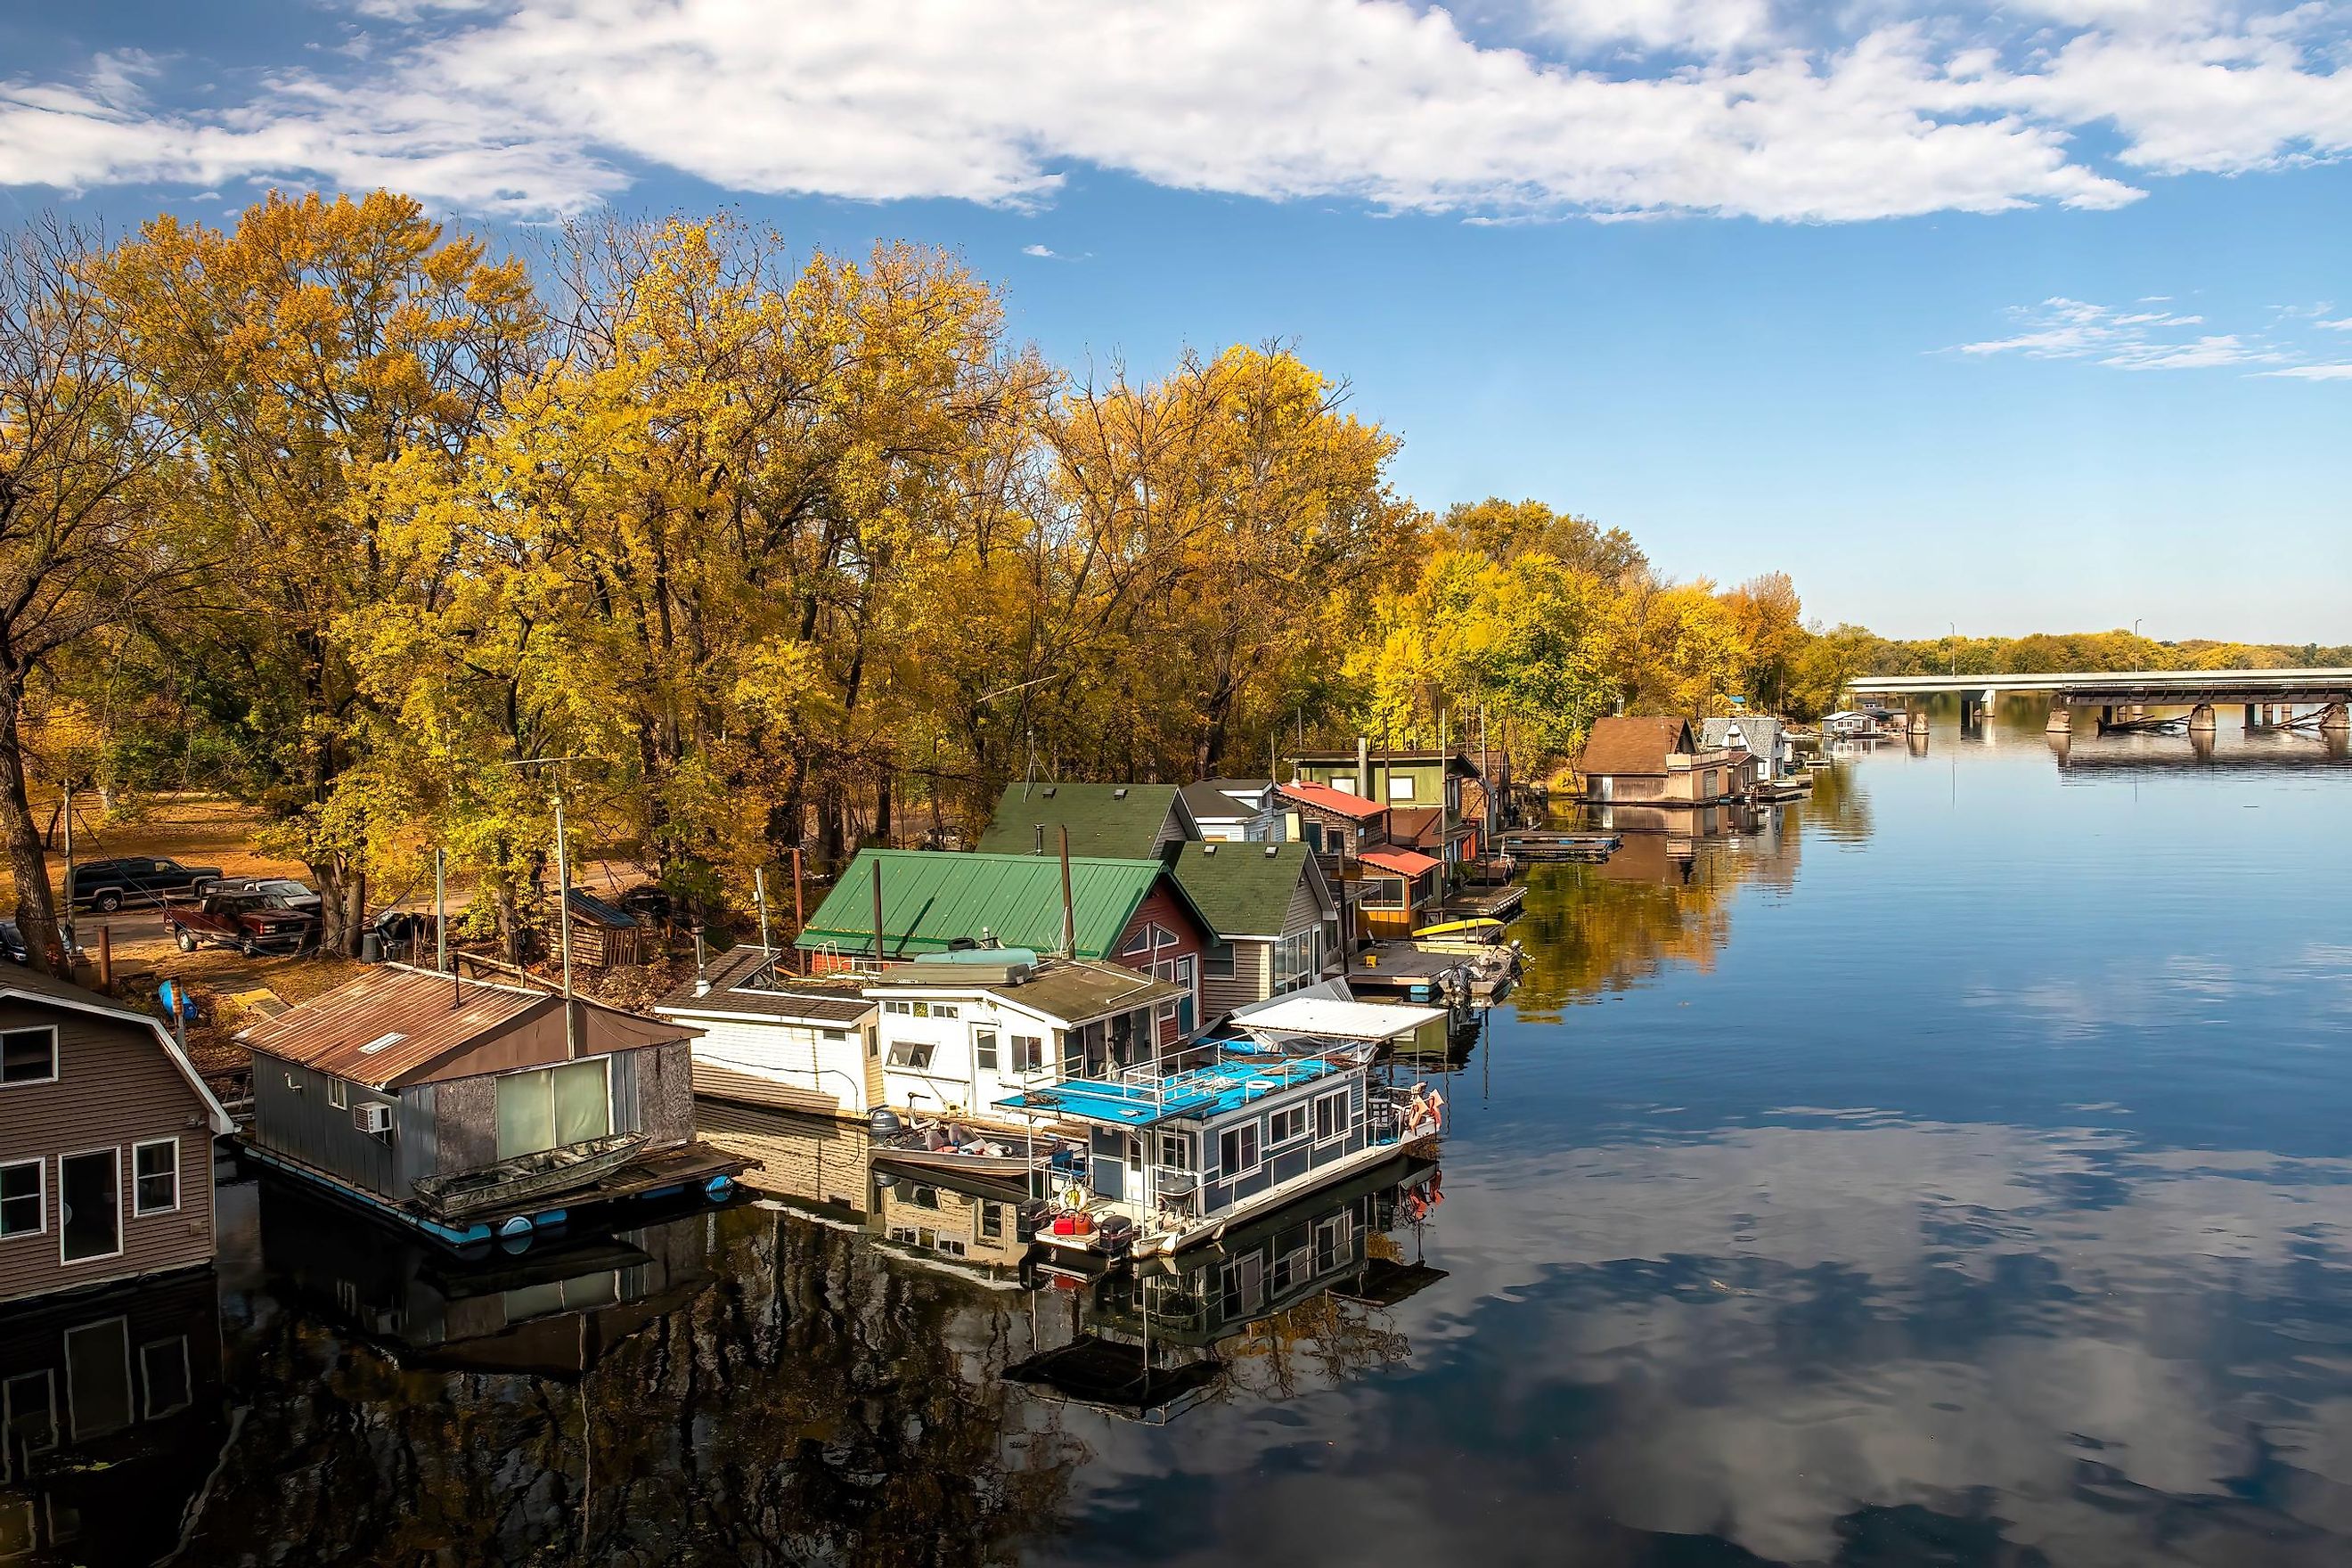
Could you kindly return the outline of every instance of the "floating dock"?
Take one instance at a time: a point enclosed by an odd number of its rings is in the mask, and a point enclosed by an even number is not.
[[[1596,863],[1606,860],[1622,844],[1622,837],[1614,834],[1569,832],[1548,830],[1517,830],[1505,835],[1502,841],[1504,850],[1517,859],[1533,862],[1579,862]]]
[[[1523,886],[1513,884],[1497,887],[1465,886],[1444,900],[1442,912],[1446,920],[1484,919],[1507,919],[1519,910],[1525,900],[1526,891]]]

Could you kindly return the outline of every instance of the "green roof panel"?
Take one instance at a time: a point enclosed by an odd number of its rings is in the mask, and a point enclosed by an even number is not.
[[[1179,788],[1171,784],[1110,784],[1055,782],[1008,785],[977,848],[980,852],[1017,856],[1058,855],[1058,829],[1067,826],[1072,856],[1141,858],[1157,854],[1159,836],[1171,811],[1179,809]]]
[[[1062,942],[1063,910],[1059,857],[1054,856],[863,849],[815,911],[795,942],[803,950],[834,946],[845,954],[868,955],[873,948],[873,877],[879,867],[883,892],[884,958],[947,951],[955,939],[979,939],[984,931],[1003,945],[1057,952]],[[1109,958],[1136,911],[1164,868],[1160,861],[1072,856],[1070,863],[1077,957]]]

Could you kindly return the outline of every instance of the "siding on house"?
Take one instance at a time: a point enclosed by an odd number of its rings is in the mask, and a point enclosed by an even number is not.
[[[1120,964],[1172,983],[1184,984],[1189,971],[1191,996],[1189,1008],[1171,1003],[1163,1005],[1157,1029],[1158,1043],[1164,1047],[1177,1043],[1201,1027],[1201,967],[1208,938],[1207,931],[1166,879],[1161,879],[1138,907],[1111,956]],[[1130,952],[1128,948],[1149,928],[1156,927],[1162,939],[1145,949]]]
[[[698,1103],[699,1131],[705,1141],[729,1153],[760,1162],[759,1167],[746,1171],[740,1180],[754,1190],[772,1195],[834,1206],[862,1215],[867,1211],[870,1138],[864,1125],[825,1115],[803,1114],[706,1099]]]
[[[214,1258],[213,1137],[207,1107],[146,1026],[9,996],[0,999],[0,1028],[56,1027],[59,1073],[55,1082],[0,1086],[0,1163],[37,1158],[43,1166],[43,1228],[37,1234],[0,1238],[0,1302],[207,1263]],[[58,1156],[110,1148],[119,1152],[117,1180],[123,1250],[114,1258],[62,1263]],[[133,1214],[132,1145],[166,1137],[178,1139],[178,1205],[175,1211],[142,1216]]]

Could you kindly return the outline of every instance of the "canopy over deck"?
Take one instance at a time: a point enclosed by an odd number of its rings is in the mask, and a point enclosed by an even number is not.
[[[1069,1079],[996,1101],[1002,1109],[1050,1112],[1078,1121],[1141,1129],[1177,1118],[1211,1119],[1233,1112],[1266,1095],[1347,1070],[1340,1065],[1314,1056],[1270,1062],[1220,1061],[1165,1077],[1140,1074],[1118,1080]]]
[[[1254,1035],[1292,1037],[1308,1035],[1353,1041],[1382,1042],[1412,1036],[1427,1024],[1447,1017],[1443,1009],[1305,995],[1287,995],[1237,1014],[1233,1022]]]

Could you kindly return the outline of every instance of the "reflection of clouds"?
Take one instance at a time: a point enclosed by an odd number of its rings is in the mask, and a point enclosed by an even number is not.
[[[2036,981],[1978,984],[1960,993],[1960,1005],[2033,1016],[2057,1039],[2074,1041],[2117,1030],[2137,1030],[2180,1019],[2187,1008],[2222,1003],[2245,1004],[2291,995],[2322,1015],[2352,1014],[2352,946],[2316,942],[2250,964],[2242,960],[2186,953],[2071,971]]]
[[[2288,1160],[2260,1152],[2145,1151],[2114,1130],[1892,1123],[1868,1113],[1807,1125],[1723,1130],[1705,1143],[1636,1140],[1538,1156],[1464,1146],[1448,1153],[1449,1203],[1431,1257],[1454,1278],[1397,1312],[1414,1350],[1412,1372],[1290,1406],[1283,1427],[1237,1408],[1170,1443],[1147,1440],[1080,1479],[1105,1509],[1144,1505],[1167,1465],[1197,1478],[1249,1473],[1246,1539],[1327,1561],[1349,1549],[1445,1561],[1648,1561],[1630,1531],[1718,1537],[1769,1561],[1837,1559],[1843,1540],[1972,1513],[1981,1537],[2065,1564],[2337,1563],[2352,1529],[2352,1340],[2344,1327],[2352,1300],[2352,1160]],[[2017,1562],[1990,1554],[1895,1556],[1894,1561]],[[1230,1550],[1240,1518],[1219,1516],[1216,1550]]]

